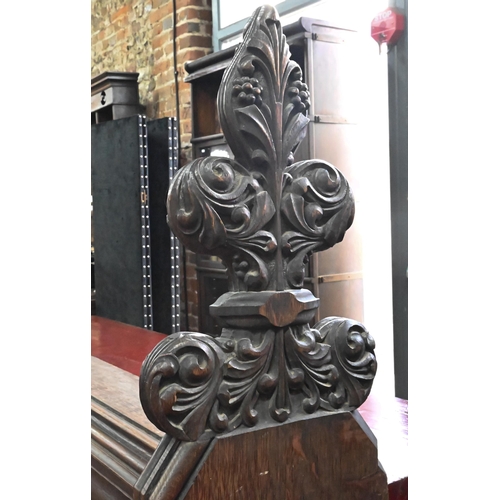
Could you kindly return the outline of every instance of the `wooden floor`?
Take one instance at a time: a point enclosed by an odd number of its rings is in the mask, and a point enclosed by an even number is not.
[[[103,318],[92,316],[92,395],[158,435],[163,435],[145,417],[139,402],[138,378],[143,360],[166,335]],[[390,500],[406,500],[408,496],[408,420],[407,401],[397,398],[381,398],[373,393],[358,410],[377,438],[379,459],[387,475]]]

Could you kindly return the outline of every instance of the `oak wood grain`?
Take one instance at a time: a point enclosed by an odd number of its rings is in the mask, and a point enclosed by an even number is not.
[[[162,437],[164,433],[158,430],[147,418],[142,409],[139,398],[138,380],[137,376],[118,367],[112,365],[92,355],[91,360],[91,393],[93,397],[102,402],[124,416],[145,428],[159,437]]]
[[[351,413],[344,413],[319,417],[300,422],[294,422],[250,432],[242,432],[218,438],[212,452],[199,472],[193,485],[186,496],[186,500],[212,500],[229,499],[262,500],[365,500],[388,499],[386,474],[378,465],[376,447],[363,426],[363,421]]]

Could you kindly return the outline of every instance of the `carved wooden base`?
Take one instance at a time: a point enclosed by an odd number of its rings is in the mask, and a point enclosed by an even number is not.
[[[186,452],[190,444],[172,440],[168,451],[166,439],[160,444],[164,434],[151,424],[144,414],[139,401],[138,377],[92,356],[92,435],[92,500],[159,498],[191,498],[200,487],[200,479],[196,479],[197,464],[202,478],[213,466],[217,471],[211,477],[218,478],[228,461],[224,454],[231,446],[235,454],[246,446],[245,462],[232,464],[233,470],[221,478],[222,484],[233,485],[233,478],[247,477],[259,485],[267,477],[277,484],[277,478],[288,478],[285,463],[289,459],[293,471],[304,470],[291,480],[301,486],[304,475],[324,474],[325,466],[339,462],[338,456],[352,457],[354,450],[346,451],[351,441],[357,442],[361,455],[348,470],[349,474],[378,464],[370,440],[371,433],[351,413],[310,416],[300,422],[294,421],[264,429],[258,426],[251,428],[242,427],[233,434],[220,434],[217,439],[202,442],[198,451]],[[407,463],[407,402],[399,399],[382,399],[372,394],[358,410],[379,440],[378,455],[387,473],[390,500],[403,500],[408,498]],[[157,333],[99,318],[93,318],[92,352],[107,359],[114,353],[114,362],[120,367],[125,360],[130,371],[143,359],[144,353],[139,349],[120,353],[120,346],[127,331],[132,345],[154,343]],[[369,489],[369,477],[360,482],[346,480],[352,493],[358,483]],[[252,451],[250,444],[262,442],[260,451]],[[278,472],[259,475],[273,465]],[[304,457],[300,453],[294,445],[297,441],[301,444]],[[257,497],[245,497],[240,494],[232,497],[244,500]],[[222,453],[221,466],[216,466],[217,456]],[[308,500],[322,499],[318,496],[303,496]],[[139,468],[131,466],[138,458],[141,464]],[[191,461],[191,465],[182,464],[181,458]],[[295,429],[299,431],[300,440],[295,440]],[[165,486],[169,488],[170,497],[165,496]],[[321,488],[323,479],[313,486]],[[341,465],[350,463],[342,458]],[[367,459],[367,463],[363,465],[358,462]],[[343,498],[338,495],[325,498]],[[348,429],[343,435],[341,428]],[[361,430],[350,431],[352,427]],[[375,474],[371,480],[378,480]],[[355,441],[358,434],[361,440]],[[377,493],[375,483],[373,491]]]
[[[357,412],[319,417],[252,432],[246,432],[217,439],[215,446],[187,495],[186,500],[200,499],[215,500],[223,498],[232,498],[268,500],[336,499],[353,500],[388,499],[388,494],[386,474],[379,465],[373,435]]]
[[[92,499],[167,500],[221,500],[231,498],[245,500],[376,500],[389,499],[386,474],[377,460],[377,450],[373,435],[357,412],[350,413],[327,415],[257,430],[246,430],[195,442],[184,442],[165,436],[154,453],[139,436],[127,433],[123,425],[114,429],[103,418],[93,429],[92,454]],[[100,424],[100,443],[96,441],[96,429]]]
[[[133,500],[223,500],[229,498],[248,500],[340,499],[353,500],[388,499],[387,477],[378,463],[376,441],[371,431],[357,411],[337,414],[319,413],[299,421],[293,419],[286,423],[266,428],[263,424],[250,429],[243,427],[229,434],[223,434],[213,438],[208,434],[195,442],[183,442],[165,435],[153,427],[141,413],[137,392],[137,377],[92,357],[92,500],[128,499]]]
[[[156,487],[136,498],[153,499],[218,500],[231,498],[249,500],[373,500],[388,500],[388,488],[386,474],[378,462],[375,438],[358,412],[351,413],[328,414],[266,428],[237,431],[231,434],[218,436],[209,442],[204,450],[197,450],[202,442],[180,444],[186,448],[184,452],[177,451],[175,459],[164,460],[162,452],[152,459],[148,467],[153,473],[153,481],[164,485],[164,494],[160,496],[160,488]],[[174,497],[170,483],[174,480],[178,483],[175,489],[180,495]],[[181,477],[187,481],[184,487],[180,487]],[[179,467],[179,460],[184,461],[186,467]],[[187,448],[195,446],[196,450]]]

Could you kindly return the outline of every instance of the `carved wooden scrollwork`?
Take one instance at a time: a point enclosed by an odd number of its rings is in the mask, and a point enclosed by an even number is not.
[[[185,246],[199,253],[207,253],[221,257],[232,271],[234,277],[232,281],[234,289],[260,290],[268,286],[269,274],[265,261],[266,255],[271,255],[275,252],[277,244],[273,234],[262,229],[273,217],[275,209],[272,199],[255,178],[240,164],[227,158],[209,158],[198,159],[181,169],[172,184],[168,198],[168,220],[171,227]]]
[[[319,160],[294,162],[294,151],[305,135],[309,121],[305,114],[310,104],[310,96],[299,66],[292,59],[274,7],[266,6],[256,10],[246,28],[243,39],[223,77],[218,96],[219,115],[225,137],[234,154],[234,159],[210,157],[195,160],[179,170],[170,187],[167,199],[168,223],[185,247],[195,251],[219,256],[228,268],[229,290],[211,306],[211,313],[224,328],[218,339],[206,334],[184,332],[172,335],[160,343],[144,362],[140,380],[141,401],[149,419],[162,430],[181,440],[196,440],[204,433],[228,432],[241,425],[253,426],[260,422],[283,422],[293,415],[298,417],[318,411],[349,411],[359,406],[369,394],[376,370],[373,339],[362,325],[350,319],[333,317],[324,319],[313,327],[309,325],[319,304],[318,299],[303,287],[305,264],[310,255],[341,242],[354,217],[354,199],[347,180],[332,164]]]

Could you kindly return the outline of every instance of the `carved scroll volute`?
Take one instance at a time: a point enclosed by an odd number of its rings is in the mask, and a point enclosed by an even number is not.
[[[269,282],[269,269],[266,263],[276,251],[277,243],[273,233],[263,229],[275,213],[275,207],[269,194],[253,176],[239,163],[227,158],[208,157],[196,160],[182,168],[175,177],[170,187],[167,199],[168,222],[171,228],[185,246],[195,252],[216,255],[222,258],[228,268],[230,276],[230,288],[235,291],[240,290],[261,290],[266,288]]]
[[[311,253],[329,248],[342,240],[354,217],[354,200],[348,183],[340,171],[322,160],[294,161],[293,152],[306,133],[308,121],[309,93],[299,66],[292,59],[274,7],[265,6],[256,10],[245,30],[243,40],[223,77],[218,96],[220,120],[225,137],[234,154],[234,159],[210,157],[195,160],[179,170],[170,187],[167,199],[168,222],[172,230],[188,249],[221,257],[228,268],[230,292],[222,295],[209,309],[223,327],[221,337],[185,332],[172,335],[160,343],[144,362],[140,380],[141,401],[148,417],[162,430],[182,440],[196,440],[204,433],[229,431],[241,425],[252,426],[260,420],[283,422],[293,413],[308,414],[317,411],[348,411],[360,405],[368,396],[376,369],[373,338],[360,323],[343,318],[326,318],[313,327],[309,326],[320,301],[308,290],[302,289],[307,259]]]

